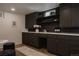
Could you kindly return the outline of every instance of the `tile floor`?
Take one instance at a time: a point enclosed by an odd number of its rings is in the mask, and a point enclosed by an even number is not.
[[[23,45],[21,46],[16,48],[16,52],[17,51],[27,56],[57,56],[55,55],[50,53],[45,49],[39,49],[29,46]]]

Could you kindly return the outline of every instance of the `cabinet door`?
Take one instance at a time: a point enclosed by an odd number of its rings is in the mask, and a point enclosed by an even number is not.
[[[28,38],[24,35],[26,34],[22,34],[22,44],[26,44],[27,42],[26,38]]]
[[[60,8],[60,27],[71,27],[71,6],[63,6],[61,7]]]
[[[25,19],[26,23],[25,22],[26,28],[32,28],[34,24],[37,24],[36,21],[38,17],[39,12],[38,14],[38,12],[33,12],[35,13],[32,13],[28,15],[27,14],[25,18],[27,19]]]
[[[25,27],[28,28],[29,26],[29,19],[30,19],[29,15],[26,15],[25,18]]]
[[[72,27],[79,27],[79,7],[72,7]]]
[[[29,34],[23,33],[22,36],[22,43],[25,44],[32,45],[32,37],[29,36]]]
[[[33,25],[34,20],[33,19],[33,15],[31,14],[27,15],[26,16],[26,24],[25,22],[26,28],[31,28]]]
[[[47,41],[47,50],[52,53],[55,53],[56,55],[56,45],[57,43],[55,38],[48,38]]]
[[[32,45],[37,48],[40,48],[40,41],[38,37],[33,37],[32,40]]]
[[[32,46],[37,48],[41,48],[40,44],[41,42],[41,38],[40,40],[36,34],[28,33],[27,36],[27,42],[29,43],[26,43]]]
[[[29,28],[32,28],[35,23],[36,25],[36,15],[37,17],[36,13],[32,13],[31,15],[30,13],[29,25],[30,25]]]
[[[58,38],[57,41],[57,46],[56,44],[57,48],[56,51],[59,55],[63,55],[64,56],[69,55],[69,52],[67,40],[60,38]]]
[[[67,42],[69,42],[70,54],[71,55],[73,55],[78,54],[79,56],[79,37],[77,36],[71,36],[71,40],[70,38],[69,41]]]

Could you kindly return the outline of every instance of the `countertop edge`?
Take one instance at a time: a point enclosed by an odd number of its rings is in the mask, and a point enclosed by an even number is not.
[[[61,33],[49,32],[24,32],[26,33],[30,33],[41,34],[46,34],[55,35],[53,34],[58,35],[63,35],[74,36],[79,36],[79,34],[71,33]]]

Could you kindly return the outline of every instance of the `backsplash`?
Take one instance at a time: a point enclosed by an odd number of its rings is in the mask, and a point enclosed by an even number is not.
[[[49,32],[54,32],[55,28],[59,27],[57,26],[59,25],[55,24],[50,23],[46,25],[42,25],[42,28],[47,30]]]

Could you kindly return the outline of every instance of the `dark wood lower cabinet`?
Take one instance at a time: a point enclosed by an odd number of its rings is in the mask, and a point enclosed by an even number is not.
[[[68,55],[69,54],[67,44],[65,41],[66,40],[54,38],[49,38],[47,41],[47,50],[52,53],[59,55]]]
[[[26,45],[30,45],[37,48],[46,48],[47,44],[46,41],[47,43],[46,38],[39,37],[35,34],[34,36],[34,34],[22,33],[22,43]]]
[[[37,34],[33,33],[35,34],[31,33],[23,33],[22,36],[22,40],[23,44],[28,45],[30,45],[37,48],[45,48],[51,53],[58,55],[64,56],[77,55],[79,56],[79,37],[78,36],[74,36],[60,35],[56,35],[48,34],[50,35],[42,34]]]
[[[60,35],[60,38],[55,37],[57,38],[53,38],[53,37],[48,39],[47,42],[47,50],[51,53],[57,54],[58,55],[67,56],[78,55],[79,57],[79,37],[73,36],[69,36],[71,37],[67,36],[61,37]]]
[[[52,53],[55,53],[56,55],[56,39],[54,38],[48,38],[47,41],[47,50]]]
[[[73,37],[73,35],[69,41],[70,53],[72,55],[78,55],[79,57],[79,37],[77,36]]]
[[[66,41],[67,40],[54,38],[50,39],[50,37],[47,41],[47,50],[52,53],[59,55],[61,55],[65,56],[70,54],[69,49],[69,47]]]
[[[63,39],[59,39],[61,38],[57,39],[55,40],[57,40],[56,45],[57,43],[56,47],[57,46],[56,50],[58,54],[58,55],[62,55],[65,56],[70,54],[69,50],[69,46],[67,42],[67,40]]]

